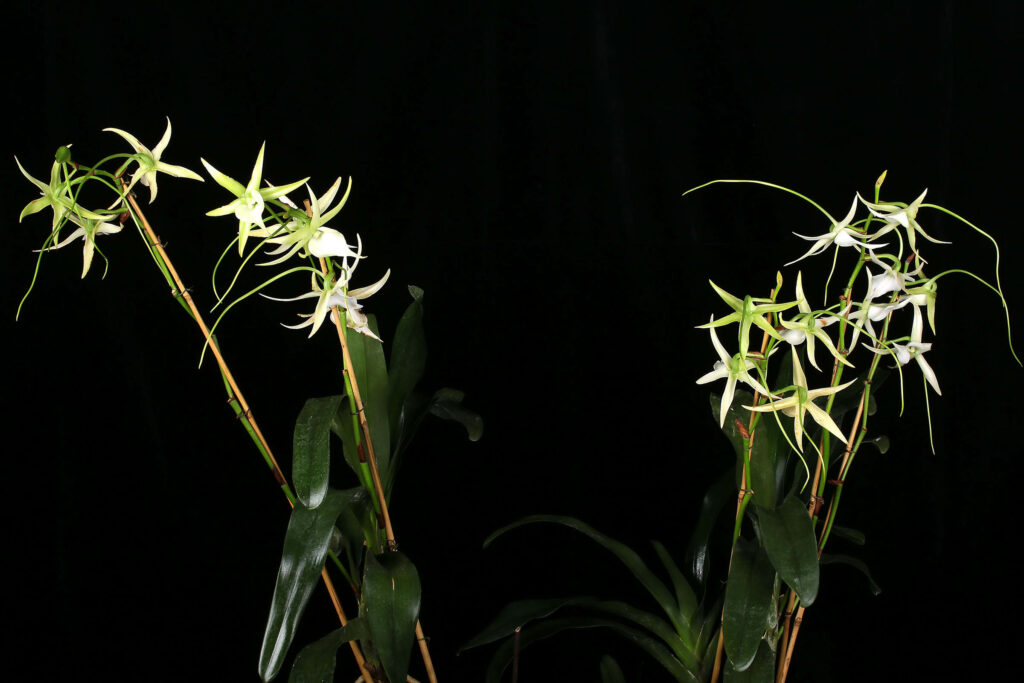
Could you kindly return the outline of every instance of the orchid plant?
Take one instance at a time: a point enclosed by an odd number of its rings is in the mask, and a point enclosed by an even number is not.
[[[424,291],[410,285],[411,302],[390,338],[390,359],[386,362],[379,325],[360,303],[381,290],[388,280],[390,269],[372,285],[349,288],[358,264],[365,258],[358,235],[355,250],[341,232],[326,225],[340,213],[351,191],[351,178],[340,201],[331,208],[341,186],[341,177],[320,197],[307,186],[308,178],[278,186],[264,184],[265,144],[260,147],[249,181],[245,185],[200,160],[212,179],[235,197],[229,203],[205,212],[209,217],[232,215],[239,221],[235,241],[243,261],[225,292],[216,291],[217,306],[224,302],[245,263],[267,247],[273,259],[260,265],[285,267],[227,305],[217,322],[239,301],[293,275],[308,275],[309,289],[288,301],[317,298],[316,308],[296,328],[311,327],[310,337],[331,317],[339,337],[338,394],[308,400],[297,418],[293,435],[291,484],[285,475],[226,362],[218,340],[176,269],[134,194],[136,185],[149,187],[149,204],[156,200],[159,174],[202,181],[203,177],[188,168],[163,161],[173,132],[168,118],[165,134],[151,150],[124,129],[106,128],[128,143],[132,151],[115,153],[88,167],[73,159],[69,145],[58,149],[46,183],[31,176],[16,158],[20,171],[42,194],[23,209],[20,220],[49,208],[54,214],[39,253],[33,280],[18,309],[19,316],[38,276],[43,255],[83,239],[83,279],[97,254],[106,262],[97,238],[121,233],[130,220],[176,300],[200,328],[204,341],[201,359],[208,349],[215,357],[232,410],[275,477],[292,509],[259,659],[259,673],[266,682],[278,675],[315,585],[322,580],[329,593],[341,627],[299,651],[292,666],[292,680],[332,679],[338,648],[347,643],[363,682],[408,681],[412,650],[419,648],[426,679],[437,681],[419,616],[421,586],[416,567],[397,547],[388,506],[398,467],[413,434],[427,413],[462,423],[472,441],[482,433],[481,417],[462,406],[462,393],[447,387],[425,396],[415,390],[424,370],[427,350],[422,327]],[[353,471],[357,484],[343,491],[329,487],[333,438],[337,439],[334,450]],[[95,187],[114,196],[105,209],[87,209],[83,203]],[[305,185],[309,198],[301,209],[286,196]],[[352,590],[349,598],[334,589],[338,577]]]
[[[506,639],[493,658],[485,680],[497,683],[511,663],[514,671],[523,647],[565,629],[608,628],[639,646],[675,680],[689,683],[724,680],[784,683],[787,678],[805,610],[814,602],[820,582],[819,567],[826,562],[845,562],[866,573],[872,590],[877,589],[862,561],[825,553],[829,538],[847,533],[835,524],[844,486],[854,461],[866,443],[886,452],[890,440],[884,435],[868,436],[877,393],[886,374],[895,369],[899,378],[901,415],[905,404],[903,388],[912,360],[919,369],[930,433],[929,391],[941,396],[939,380],[925,356],[934,350],[923,320],[934,338],[938,282],[952,274],[965,274],[996,294],[1004,307],[1010,352],[1020,365],[1010,337],[1010,319],[999,276],[999,247],[992,236],[948,209],[924,202],[925,191],[909,204],[879,199],[886,173],[877,179],[871,203],[857,194],[845,216],[838,220],[809,198],[790,189],[762,181],[722,180],[699,186],[685,195],[715,183],[754,183],[785,191],[811,204],[826,218],[822,235],[796,235],[815,244],[787,267],[814,256],[833,255],[832,272],[825,284],[825,306],[809,295],[801,270],[796,272],[793,290],[787,290],[781,271],[767,296],[735,296],[710,281],[726,312],[697,327],[707,330],[716,358],[712,369],[695,381],[702,386],[724,380],[721,394],[711,396],[711,413],[735,451],[735,467],[708,492],[684,557],[678,563],[661,543],[653,546],[670,583],[666,585],[633,549],[572,517],[534,514],[494,532],[485,545],[523,524],[554,523],[576,530],[613,554],[645,588],[664,614],[655,614],[617,600],[582,597],[523,600],[509,604],[466,648]],[[996,251],[994,284],[962,268],[928,275],[920,237],[935,244],[948,244],[930,236],[917,220],[925,209],[946,214],[992,242]],[[708,556],[712,528],[733,494],[736,500],[724,594],[712,590],[708,581]],[[851,270],[834,303],[828,304],[828,286],[841,257]],[[624,680],[616,664],[605,659],[600,665],[604,683]],[[827,349],[832,364],[822,367],[815,354],[816,342]]]

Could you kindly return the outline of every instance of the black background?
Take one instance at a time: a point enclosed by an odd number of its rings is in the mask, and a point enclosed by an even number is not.
[[[511,598],[584,593],[628,599],[656,610],[612,557],[561,528],[523,530],[482,551],[488,532],[526,513],[575,514],[653,558],[648,538],[681,553],[703,491],[728,464],[728,448],[709,415],[706,389],[693,383],[716,359],[705,333],[692,328],[723,308],[706,279],[736,293],[767,294],[777,269],[808,247],[789,233],[823,233],[820,217],[799,199],[757,187],[719,186],[682,198],[683,190],[717,177],[759,178],[794,187],[838,215],[887,168],[884,198],[909,201],[927,186],[930,200],[960,212],[998,236],[1004,246],[1003,284],[1012,308],[1024,305],[1016,208],[1021,142],[1018,107],[1020,11],[1015,3],[843,3],[802,11],[721,3],[537,3],[385,5],[253,3],[190,12],[159,6],[18,6],[4,10],[7,122],[1,147],[44,180],[57,145],[69,143],[84,163],[127,147],[102,127],[124,128],[153,146],[171,117],[175,134],[163,159],[201,171],[200,156],[244,182],[263,140],[267,144],[265,176],[280,184],[309,175],[320,192],[338,176],[355,176],[352,197],[332,226],[364,239],[358,286],[392,269],[390,284],[366,304],[388,336],[407,302],[406,283],[425,289],[430,363],[424,387],[458,386],[487,422],[483,441],[470,445],[454,424],[427,422],[395,489],[392,513],[401,548],[416,561],[425,587],[422,617],[442,681],[480,681],[490,651],[453,654]],[[37,195],[9,158],[0,170],[4,189],[2,290],[5,348],[5,556],[8,573],[4,667],[31,666],[42,680],[97,675],[109,680],[253,680],[287,516],[286,502],[228,409],[213,365],[196,370],[201,342],[130,231],[99,242],[112,264],[104,281],[99,258],[83,282],[78,245],[47,257],[18,324],[12,321],[46,231],[45,213],[16,223],[21,207]],[[889,455],[864,450],[850,479],[840,521],[867,533],[863,556],[884,592],[872,598],[859,574],[826,567],[821,595],[804,622],[792,681],[992,679],[1016,658],[1020,593],[1016,568],[1019,368],[1009,355],[998,300],[970,281],[951,277],[942,282],[933,364],[946,395],[931,400],[937,455],[930,454],[917,371],[911,367],[904,417],[893,385],[882,398],[878,423],[893,439]],[[252,300],[234,309],[218,331],[230,364],[287,472],[292,425],[305,398],[340,392],[334,336],[285,330],[299,306]],[[208,274],[233,232],[233,220],[202,215],[230,198],[220,187],[160,176],[160,196],[147,213],[202,307],[213,305]],[[596,680],[598,653],[613,652],[632,680],[666,680],[639,652],[600,633],[581,633],[538,645],[524,653],[522,681]],[[928,246],[933,271],[960,264],[992,278],[990,244],[935,213],[925,225],[954,247]],[[332,611],[319,587],[297,638],[306,643],[332,628]],[[337,680],[355,679],[354,666],[343,652]],[[821,259],[803,266],[805,280],[825,275]],[[307,285],[297,279],[275,293],[287,297]],[[797,269],[783,269],[790,292]]]

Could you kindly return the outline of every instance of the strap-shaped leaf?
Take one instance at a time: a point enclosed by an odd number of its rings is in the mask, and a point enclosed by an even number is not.
[[[640,630],[612,620],[593,617],[568,617],[547,620],[523,629],[520,635],[519,645],[520,651],[535,642],[568,630],[590,628],[608,628],[641,648],[661,664],[675,680],[681,683],[698,683],[698,679],[679,662],[666,647],[657,640]],[[485,683],[500,683],[502,675],[513,659],[515,640],[510,638],[497,649],[488,666],[485,678]]]
[[[415,565],[401,552],[386,552],[379,557],[368,552],[365,564],[363,595],[365,602],[369,632],[389,681],[402,681],[406,680],[420,607],[421,587]]]
[[[615,659],[608,655],[603,655],[600,661],[599,667],[601,678],[601,683],[626,683],[625,675]]]
[[[293,638],[297,623],[320,576],[336,521],[344,507],[351,504],[353,491],[338,491],[329,489],[321,505],[312,511],[298,500],[292,511],[286,532],[282,557],[260,655],[259,674],[265,682],[273,679],[277,674]]]
[[[390,459],[390,432],[388,412],[388,374],[382,343],[365,335],[348,331],[346,338],[358,386],[370,432],[378,468],[382,476],[388,471]],[[371,314],[367,316],[371,330],[377,333],[378,329],[375,317]]]
[[[700,513],[690,538],[684,557],[684,565],[698,587],[705,588],[709,569],[709,548],[710,540],[718,519],[727,502],[736,497],[736,486],[734,482],[734,469],[730,467],[707,492],[702,501]]]
[[[650,541],[668,573],[673,586],[680,615],[680,621],[689,627],[682,636],[688,647],[692,649],[695,645],[695,633],[699,628],[695,628],[694,619],[698,611],[698,600],[692,588],[663,544],[657,541]]]
[[[789,495],[776,510],[759,509],[758,517],[762,541],[768,556],[779,575],[796,593],[803,605],[808,606],[813,603],[819,587],[819,569],[816,541],[813,530],[813,523],[804,504],[795,495]]]
[[[676,630],[681,631],[686,627],[679,619],[679,609],[674,597],[660,580],[651,571],[637,553],[624,544],[601,533],[579,520],[571,517],[558,515],[531,515],[516,521],[492,533],[484,542],[485,548],[498,537],[511,530],[527,524],[542,522],[547,523],[554,523],[566,526],[582,533],[615,555],[630,571],[634,576],[649,592],[669,618]]]
[[[727,663],[724,669],[724,677],[725,683],[772,683],[775,679],[775,654],[767,642],[762,640],[759,646],[753,662],[748,668],[742,671],[735,669],[731,661]]]
[[[771,414],[760,415],[753,436],[753,443],[750,456],[749,488],[753,490],[753,502],[760,508],[775,509],[784,493],[785,475],[790,456],[792,452],[776,421],[775,416]]]
[[[870,591],[876,596],[881,593],[881,589],[874,580],[866,563],[858,558],[846,555],[838,554],[822,554],[821,565],[834,564],[844,564],[852,567],[862,573],[868,581]]]
[[[295,658],[289,677],[289,683],[333,683],[338,648],[343,644],[352,640],[365,639],[368,635],[364,619],[358,618],[349,621],[347,625],[332,632],[303,648]]]
[[[479,634],[462,647],[459,652],[495,641],[513,634],[517,628],[523,627],[533,621],[545,618],[566,607],[578,607],[621,618],[645,629],[660,640],[686,668],[695,672],[699,667],[699,656],[694,652],[692,644],[680,637],[667,622],[655,615],[624,602],[581,596],[572,598],[535,599],[518,601],[506,605],[495,619]]]
[[[484,426],[481,416],[475,412],[466,408],[462,404],[464,392],[450,388],[442,388],[435,393],[430,403],[429,408],[430,413],[440,418],[458,422],[464,426],[467,432],[468,439],[475,442],[481,438]]]
[[[341,400],[342,396],[330,396],[322,398],[314,398],[306,401],[295,424],[293,440],[293,481],[295,492],[301,502],[309,509],[315,509],[321,504],[328,488],[330,457],[330,427]]]
[[[423,290],[414,286],[408,286],[413,300],[399,321],[392,343],[389,367],[389,387],[388,406],[389,422],[393,441],[403,405],[407,396],[416,386],[423,374],[427,356],[427,347],[423,327]]]
[[[733,548],[732,561],[725,593],[724,618],[724,644],[727,655],[737,671],[743,671],[752,664],[766,629],[773,598],[774,571],[766,553],[755,543],[740,537]]]

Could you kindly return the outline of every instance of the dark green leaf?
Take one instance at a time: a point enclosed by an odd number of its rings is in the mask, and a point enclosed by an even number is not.
[[[862,547],[866,542],[866,538],[864,533],[858,530],[837,525],[833,525],[831,531],[831,535],[838,537],[851,542]]]
[[[727,662],[724,671],[724,679],[726,683],[772,683],[775,679],[775,654],[766,641],[761,641],[754,660],[750,666],[742,671],[736,670],[731,662]]]
[[[656,541],[652,541],[655,550],[666,569],[672,582],[680,615],[680,621],[692,626],[694,618],[698,609],[698,600],[692,588],[662,543]]]
[[[573,598],[550,598],[548,599],[530,599],[515,601],[503,607],[495,619],[476,636],[459,648],[458,653],[501,639],[514,633],[515,629],[523,626],[531,621],[549,616],[562,607],[573,602]]]
[[[355,376],[369,428],[378,468],[382,476],[388,471],[390,459],[390,432],[388,412],[388,374],[382,344],[373,338],[349,330],[346,338],[355,371]],[[376,334],[378,329],[374,315],[368,315],[369,327]]]
[[[602,683],[626,683],[625,675],[615,659],[608,655],[603,655],[599,665]]]
[[[784,484],[785,474],[791,451],[785,437],[779,427],[774,415],[767,413],[760,416],[754,432],[750,460],[749,488],[754,492],[752,500],[758,507],[772,509],[777,506]]]
[[[407,395],[413,390],[424,372],[427,354],[427,349],[423,327],[423,290],[417,287],[409,286],[413,301],[407,308],[399,322],[392,343],[389,367],[389,378],[388,407],[390,429],[394,438],[401,411]]]
[[[289,678],[289,683],[333,683],[337,651],[341,645],[352,640],[364,639],[368,636],[363,618],[350,620],[346,626],[333,631],[326,636],[304,647],[295,658]]]
[[[331,424],[331,430],[342,442],[344,459],[349,466],[362,482],[360,461],[355,439],[355,431],[358,427],[353,424],[352,409],[346,397],[342,395],[338,410]]]
[[[651,656],[667,670],[674,680],[684,683],[697,683],[698,679],[679,662],[666,647],[642,631],[611,620],[588,617],[569,617],[547,620],[523,629],[520,635],[520,652],[534,642],[552,636],[565,630],[591,628],[607,628],[637,645]],[[500,683],[502,674],[512,661],[514,649],[514,639],[508,639],[496,652],[492,658],[487,670],[485,679],[486,683]]]
[[[831,554],[823,554],[821,560],[821,565],[832,564],[844,564],[853,567],[862,573],[868,581],[870,591],[875,595],[880,595],[881,589],[874,580],[866,564],[861,560],[852,556]]]
[[[420,607],[421,587],[415,565],[401,552],[387,552],[378,557],[368,552],[365,567],[363,594],[370,635],[389,681],[402,681],[406,680]]]
[[[470,441],[476,441],[481,438],[483,430],[483,421],[480,415],[462,406],[463,392],[449,388],[442,388],[436,392],[429,406],[430,413],[443,419],[456,421],[462,424],[467,431],[467,435]]]
[[[306,401],[295,424],[293,440],[293,481],[295,492],[299,499],[308,509],[314,509],[320,505],[327,491],[328,485],[330,458],[330,444],[329,439],[331,422],[337,412],[342,396],[329,396],[327,397],[310,399]]]
[[[727,502],[736,497],[736,488],[734,482],[734,470],[730,467],[707,492],[702,501],[700,513],[689,541],[684,557],[684,565],[698,586],[705,587],[709,568],[709,546],[712,534],[722,510]]]
[[[291,514],[285,536],[283,551],[260,656],[259,673],[265,682],[276,676],[293,638],[297,623],[320,576],[336,521],[343,508],[351,502],[350,492],[329,490],[320,506],[311,511],[298,500]]]
[[[740,537],[733,549],[732,562],[725,593],[724,618],[724,644],[726,652],[736,670],[743,671],[752,664],[763,636],[766,632],[769,614],[773,602],[774,572],[767,556],[757,544]]]
[[[819,582],[819,571],[816,540],[814,534],[812,521],[805,506],[798,497],[790,495],[776,510],[758,510],[758,518],[763,544],[772,564],[781,577],[797,594],[802,604],[808,606],[812,604],[817,594]]]
[[[612,553],[631,571],[634,576],[648,591],[661,607],[677,630],[681,631],[686,627],[679,619],[679,610],[674,598],[665,586],[649,569],[637,553],[624,544],[601,533],[579,520],[571,517],[556,515],[533,515],[521,519],[494,532],[484,542],[485,548],[497,538],[508,531],[527,524],[542,522],[560,524],[576,530],[587,536]]]
[[[746,410],[742,405],[753,405],[753,395],[749,392],[737,388],[734,394],[734,398],[727,412],[726,420],[721,428],[723,433],[729,441],[732,446],[738,462],[742,462],[743,444],[743,438],[739,428],[739,424],[746,426],[749,422],[750,411]],[[712,415],[716,423],[720,423],[721,405],[721,395],[712,393],[710,399]]]

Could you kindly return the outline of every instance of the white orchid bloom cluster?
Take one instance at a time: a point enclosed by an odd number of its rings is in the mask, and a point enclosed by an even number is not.
[[[176,177],[183,177],[203,181],[199,175],[184,167],[166,163],[160,159],[170,140],[172,128],[168,117],[166,130],[158,144],[151,151],[134,136],[118,128],[106,128],[102,130],[116,133],[129,142],[134,150],[133,154],[120,155],[128,158],[117,173],[113,174],[97,169],[88,169],[72,162],[68,145],[60,148],[51,169],[49,183],[45,183],[31,176],[15,157],[16,162],[22,174],[39,189],[42,196],[28,204],[20,214],[19,222],[27,216],[41,211],[49,207],[53,212],[50,235],[39,252],[44,252],[64,248],[80,237],[83,241],[83,267],[81,277],[84,278],[90,269],[94,254],[98,251],[95,238],[100,235],[116,234],[122,230],[121,222],[109,222],[125,212],[124,199],[137,182],[150,188],[150,204],[157,198],[157,173],[161,172]],[[101,179],[117,191],[118,197],[106,210],[94,211],[84,208],[77,199],[83,183],[91,178]],[[132,162],[138,165],[126,186],[120,179]],[[61,239],[60,232],[69,222],[77,227],[67,238]]]
[[[925,316],[934,335],[937,280],[924,274],[926,262],[918,251],[918,235],[934,243],[948,244],[929,235],[916,220],[927,191],[910,203],[867,201],[857,194],[846,216],[838,221],[829,216],[832,226],[825,234],[812,236],[796,235],[815,242],[809,250],[788,265],[830,251],[829,246],[857,248],[860,258],[851,277],[850,286],[838,304],[826,309],[815,309],[807,299],[801,273],[797,272],[794,302],[776,303],[783,279],[779,273],[778,285],[771,298],[737,297],[710,283],[718,295],[733,309],[729,314],[698,327],[710,330],[712,343],[719,358],[712,371],[697,379],[698,385],[725,378],[726,384],[720,404],[720,425],[724,425],[738,382],[746,383],[762,400],[744,408],[757,412],[779,412],[794,419],[795,449],[803,451],[804,416],[809,415],[825,430],[845,441],[846,437],[829,414],[814,401],[835,395],[853,384],[856,380],[840,383],[834,369],[831,385],[810,390],[801,358],[820,371],[815,352],[818,342],[833,356],[833,367],[854,367],[847,357],[856,347],[861,333],[871,339],[863,344],[871,353],[891,357],[901,370],[912,361],[917,364],[927,385],[941,396],[938,378],[924,356],[934,345],[923,338]],[[792,385],[773,388],[767,380],[769,358],[782,343],[791,346],[793,363]],[[731,356],[714,329],[735,322],[739,327],[736,339],[739,351]],[[759,351],[751,351],[750,326],[761,328],[764,342]],[[910,323],[910,334],[901,337],[893,332],[904,314]],[[896,253],[882,252],[889,242],[879,242],[880,236],[896,237]],[[858,299],[856,279],[866,279],[866,290],[862,299]],[[857,208],[863,206],[867,215],[857,220]],[[904,255],[903,242],[909,244],[909,255]],[[872,232],[871,226],[881,220],[881,227]],[[881,175],[875,188],[879,188],[886,174]],[[805,346],[805,354],[797,353],[800,346]],[[999,288],[988,286],[1002,296]],[[787,313],[795,305],[797,313]]]
[[[335,307],[345,310],[345,324],[356,332],[380,340],[372,330],[359,302],[380,290],[390,276],[390,270],[378,281],[370,286],[349,290],[349,281],[363,255],[361,238],[357,235],[355,250],[341,232],[325,225],[337,216],[346,203],[351,190],[351,177],[338,204],[331,208],[340,190],[342,179],[338,178],[324,194],[318,197],[307,183],[307,178],[281,186],[269,184],[262,189],[265,142],[259,152],[248,184],[244,185],[219,171],[203,158],[202,163],[217,183],[234,194],[236,199],[229,204],[206,212],[210,216],[234,215],[239,221],[238,244],[242,256],[248,237],[261,238],[261,243],[274,246],[266,255],[277,257],[258,265],[265,266],[280,265],[295,256],[302,260],[319,259],[326,270],[321,272],[310,266],[312,284],[311,291],[292,298],[265,297],[277,301],[292,301],[315,297],[319,300],[313,313],[303,315],[309,319],[297,325],[283,325],[292,329],[311,327],[310,337],[318,331],[331,309]],[[300,209],[286,194],[304,184],[309,196],[306,210]],[[275,208],[267,218],[263,214],[269,202]],[[278,278],[272,276],[261,287]]]

